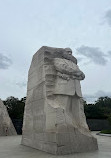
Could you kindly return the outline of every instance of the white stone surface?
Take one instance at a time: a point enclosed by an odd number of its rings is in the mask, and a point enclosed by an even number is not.
[[[68,154],[76,152],[94,151],[98,149],[97,141],[91,134],[88,128],[85,117],[84,112],[80,82],[82,80],[86,77],[77,65],[77,60],[73,57],[69,48],[67,49],[46,47],[42,47],[33,57],[31,65],[29,70],[27,92],[27,97],[24,116],[22,144],[38,149],[54,154]]]
[[[0,100],[0,136],[4,136],[17,135],[17,134],[14,127],[12,122],[9,116],[6,108],[1,99]]]

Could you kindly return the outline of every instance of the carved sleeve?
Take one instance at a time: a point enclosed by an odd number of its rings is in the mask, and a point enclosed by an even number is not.
[[[75,72],[76,71],[72,68],[74,67],[71,67],[67,62],[66,63],[64,59],[58,59],[58,58],[54,60],[54,65],[56,70],[62,73],[71,74]]]
[[[54,65],[56,70],[61,73],[63,74],[67,74],[71,76],[74,76],[72,77],[80,80],[84,79],[85,75],[84,76],[83,72],[81,72],[78,66],[74,63],[72,63],[72,62],[65,59],[61,59],[57,58],[54,60]]]

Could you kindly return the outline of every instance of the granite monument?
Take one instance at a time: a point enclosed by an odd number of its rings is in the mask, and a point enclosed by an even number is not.
[[[69,48],[55,48],[43,46],[34,54],[31,65],[29,70],[27,92],[27,96],[25,108],[23,128],[22,144],[34,148],[54,154],[58,154],[60,155],[64,154],[68,154],[76,152],[82,152],[93,151],[98,149],[97,140],[91,134],[87,125],[85,116],[84,111],[82,95],[81,90],[80,81],[84,79],[85,77],[84,73],[80,70],[77,64],[77,60],[72,54],[72,50]]]

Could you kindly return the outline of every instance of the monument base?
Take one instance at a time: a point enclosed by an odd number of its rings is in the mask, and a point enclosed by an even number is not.
[[[62,155],[74,153],[81,152],[86,152],[98,150],[97,139],[92,136],[92,135],[88,133],[89,134],[84,133],[86,134],[81,133],[78,129],[74,129],[74,132],[72,133],[58,133],[52,132],[42,133],[34,134],[30,135],[31,140],[30,138],[29,140],[29,136],[22,139],[22,144],[40,150],[53,154],[58,155]]]

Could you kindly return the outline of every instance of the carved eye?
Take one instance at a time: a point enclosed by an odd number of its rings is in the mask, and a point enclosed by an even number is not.
[[[72,52],[68,52],[69,55],[72,55]]]

